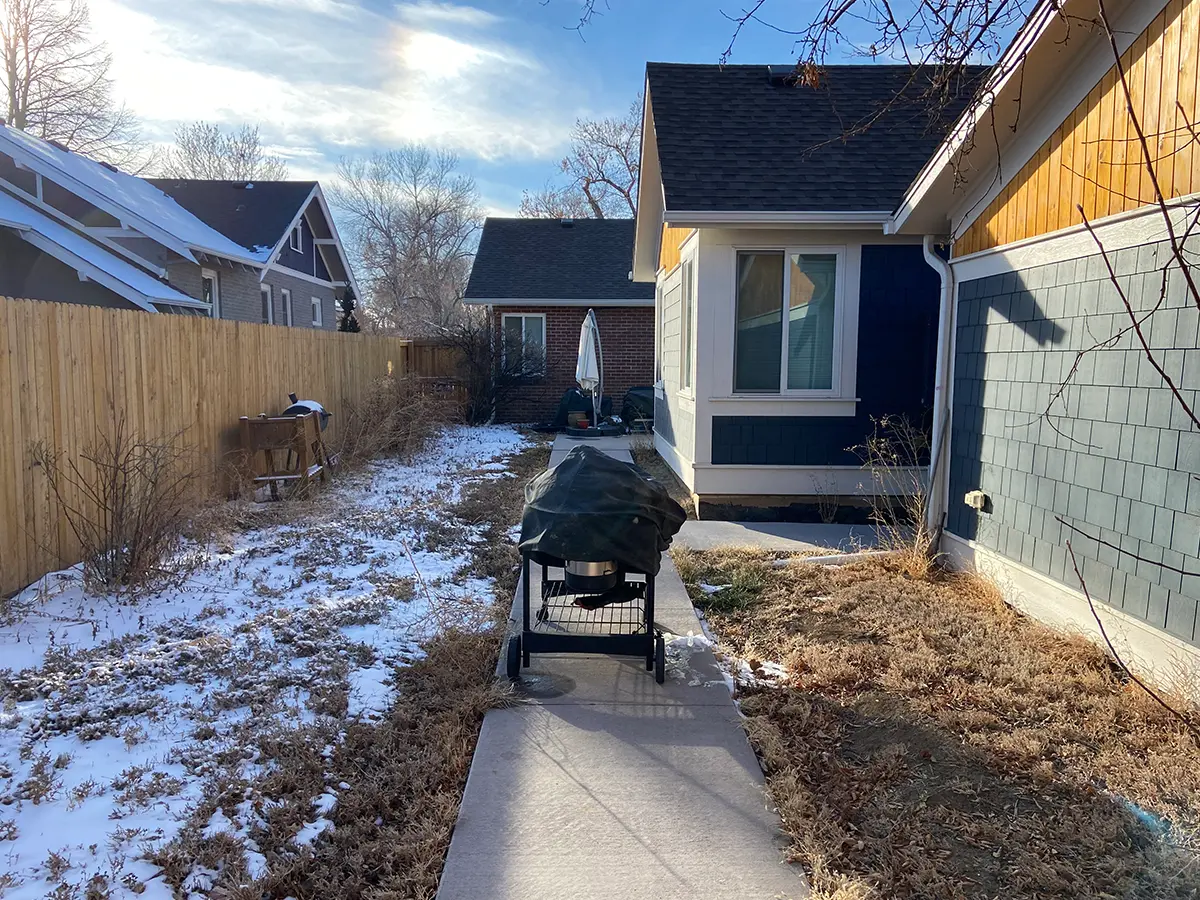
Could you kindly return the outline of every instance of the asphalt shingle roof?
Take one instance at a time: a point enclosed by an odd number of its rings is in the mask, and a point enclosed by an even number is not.
[[[274,247],[280,240],[302,205],[317,183],[313,181],[221,181],[178,179],[146,179],[152,184],[209,226],[240,245],[250,249],[257,247]]]
[[[650,301],[654,298],[655,285],[631,282],[628,277],[632,262],[635,224],[632,219],[578,219],[568,227],[556,219],[502,218],[489,217],[485,223],[466,294],[467,299],[484,300],[525,299]]]
[[[824,67],[820,88],[771,83],[766,65],[727,66],[649,63],[647,77],[668,211],[842,211],[893,210],[971,97],[970,84],[934,118],[918,98],[923,86],[907,86],[913,70],[907,66],[855,65]],[[898,96],[915,98],[898,102],[861,133],[842,138]],[[973,83],[985,69],[974,66],[968,76]]]

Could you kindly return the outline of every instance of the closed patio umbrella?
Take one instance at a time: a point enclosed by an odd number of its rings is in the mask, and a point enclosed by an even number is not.
[[[593,412],[592,427],[598,427],[600,423],[600,412],[603,383],[603,370],[602,351],[599,331],[594,310],[589,309],[581,328],[579,351],[576,373],[577,382],[582,390],[591,392],[593,403]]]

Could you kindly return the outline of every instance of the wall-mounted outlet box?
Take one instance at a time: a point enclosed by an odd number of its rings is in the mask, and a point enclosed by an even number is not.
[[[973,490],[966,493],[964,501],[967,505],[976,510],[981,512],[986,511],[990,508],[990,499],[986,493],[980,490]]]

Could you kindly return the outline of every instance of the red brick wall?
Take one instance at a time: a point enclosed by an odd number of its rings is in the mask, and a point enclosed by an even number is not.
[[[517,390],[502,402],[497,412],[499,422],[538,423],[552,420],[563,393],[575,384],[575,373],[578,356],[580,329],[587,312],[587,307],[498,307],[493,309],[496,338],[500,339],[501,316],[505,313],[545,314],[547,334],[547,371],[545,376]],[[602,342],[604,370],[604,394],[612,399],[614,413],[619,415],[624,394],[629,387],[653,384],[654,338],[654,307],[601,307],[595,309]]]

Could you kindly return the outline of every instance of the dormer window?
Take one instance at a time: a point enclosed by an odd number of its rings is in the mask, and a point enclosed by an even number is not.
[[[298,252],[303,252],[303,240],[302,227],[299,223],[292,229],[289,240],[289,246],[291,250]]]

